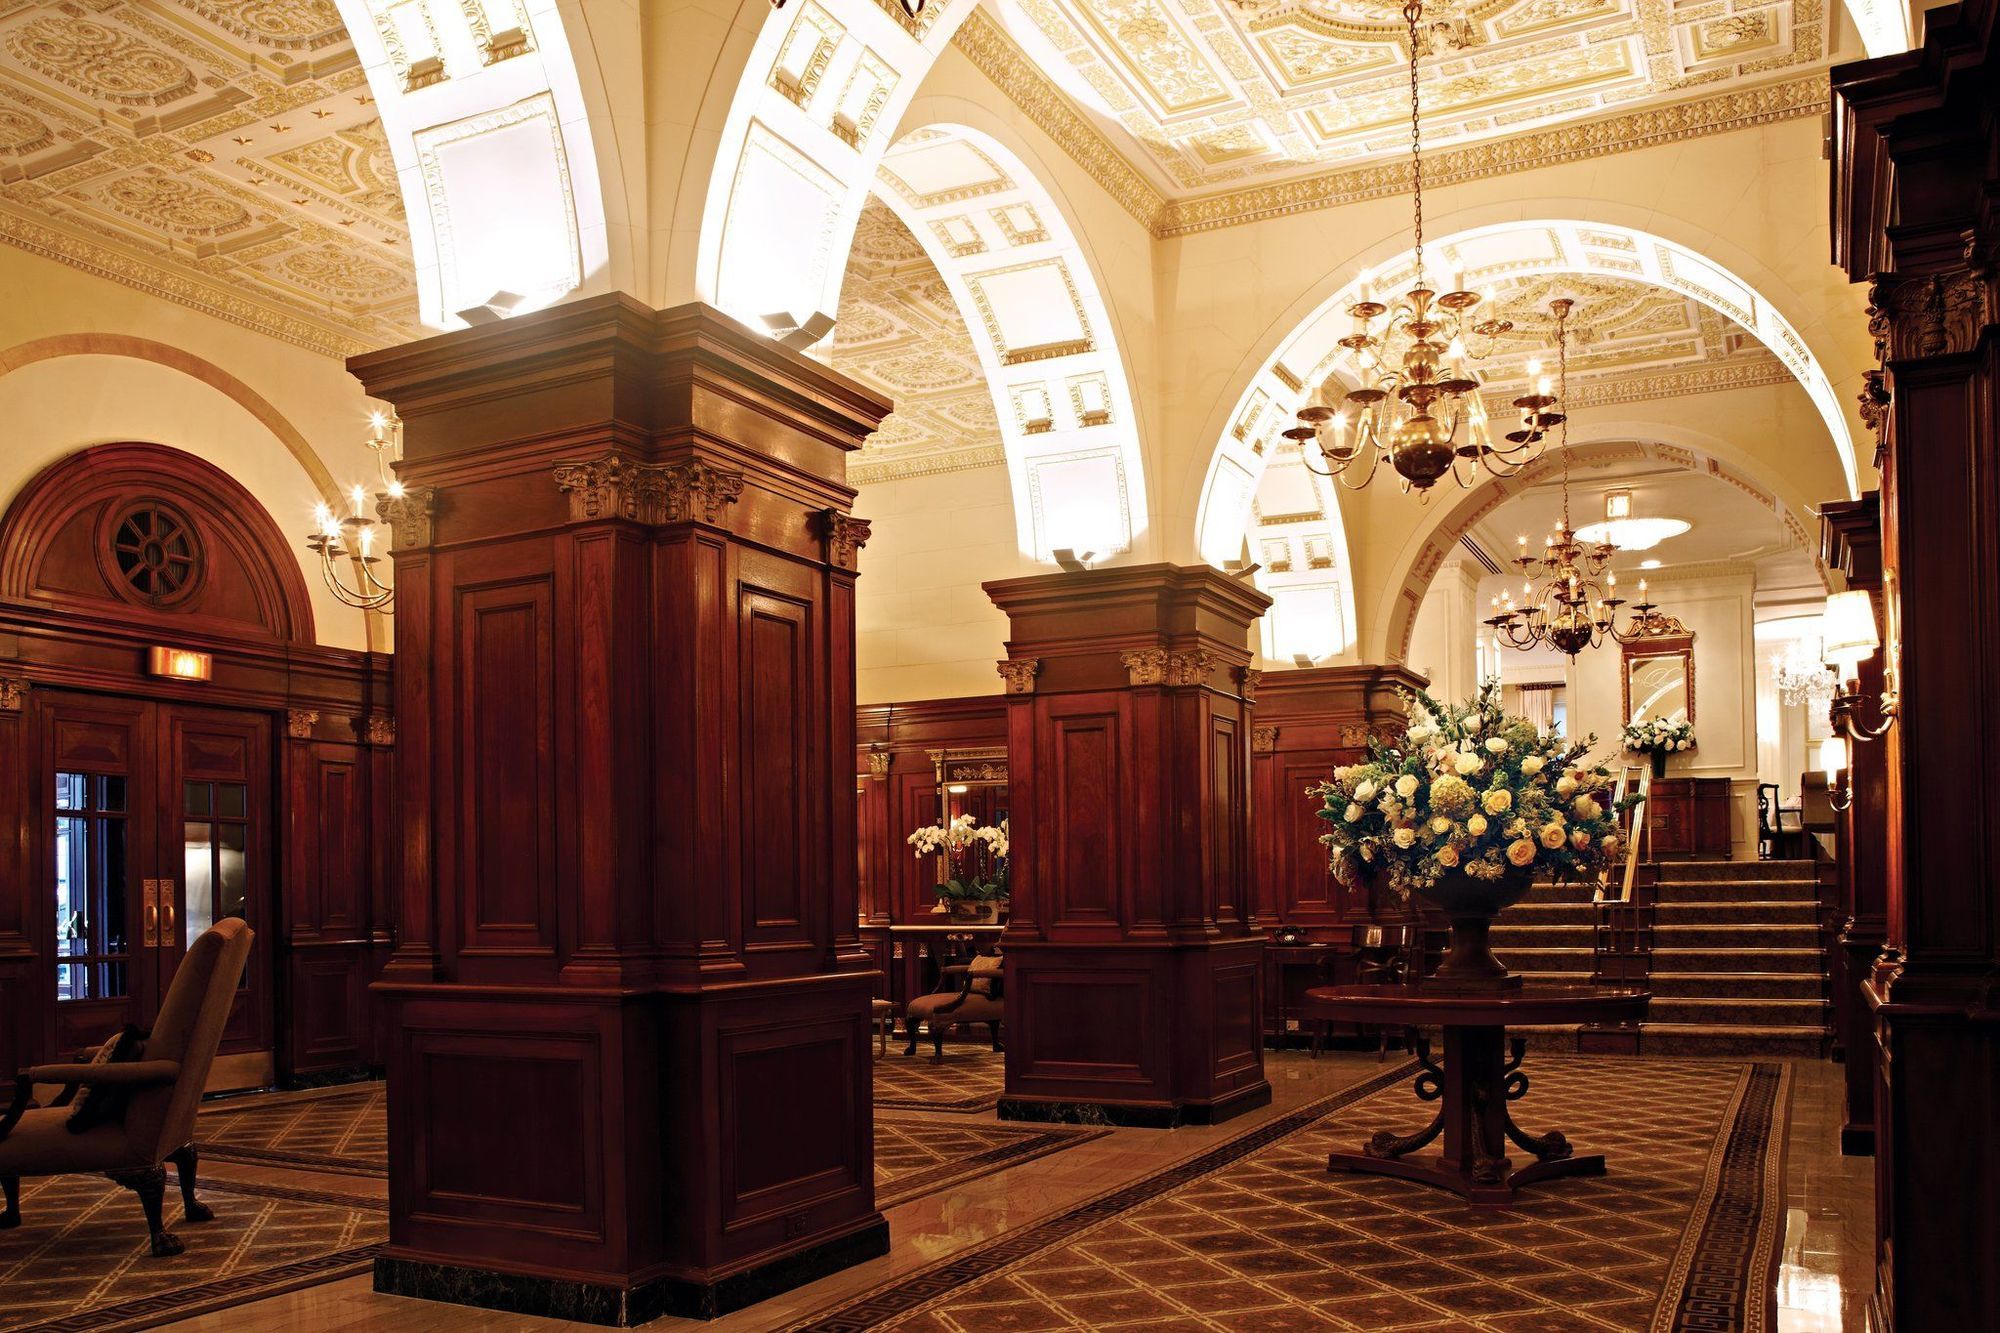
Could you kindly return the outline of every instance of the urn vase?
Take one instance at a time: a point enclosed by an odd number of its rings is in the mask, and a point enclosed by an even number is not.
[[[1518,988],[1523,982],[1490,951],[1489,926],[1500,912],[1524,898],[1533,882],[1533,871],[1512,869],[1495,879],[1479,879],[1459,871],[1447,872],[1433,887],[1415,892],[1447,917],[1451,928],[1447,954],[1437,971],[1423,981],[1426,989],[1477,993]]]

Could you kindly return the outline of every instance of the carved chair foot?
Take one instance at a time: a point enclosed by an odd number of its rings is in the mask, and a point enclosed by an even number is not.
[[[193,1144],[188,1144],[169,1155],[168,1160],[175,1165],[185,1219],[192,1223],[200,1223],[212,1220],[214,1216],[212,1209],[198,1199],[196,1191],[197,1152]]]
[[[165,1257],[182,1253],[182,1243],[164,1227],[163,1218],[166,1172],[160,1164],[146,1167],[111,1171],[105,1174],[113,1183],[132,1190],[138,1195],[146,1220],[151,1242],[151,1251],[154,1257]]]
[[[184,1244],[170,1231],[163,1230],[153,1235],[150,1241],[150,1252],[153,1257],[172,1257],[184,1252]]]

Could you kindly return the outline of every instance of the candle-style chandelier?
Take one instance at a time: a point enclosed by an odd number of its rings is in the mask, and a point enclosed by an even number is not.
[[[1509,477],[1540,455],[1547,432],[1562,420],[1557,400],[1531,363],[1531,391],[1513,401],[1522,414],[1520,428],[1494,445],[1479,390],[1483,381],[1469,363],[1490,356],[1495,340],[1515,327],[1510,320],[1474,314],[1486,299],[1456,276],[1441,295],[1426,277],[1423,220],[1419,58],[1428,45],[1421,0],[1408,0],[1402,11],[1408,30],[1415,281],[1402,298],[1389,305],[1375,300],[1368,273],[1362,273],[1352,306],[1353,332],[1339,340],[1358,373],[1352,389],[1330,374],[1314,403],[1297,411],[1298,424],[1282,433],[1300,445],[1307,467],[1354,490],[1368,486],[1385,460],[1409,490],[1426,491],[1447,475],[1468,490],[1487,475]],[[1560,326],[1571,303],[1552,302]],[[1312,463],[1308,443],[1315,446],[1325,467]]]
[[[364,511],[369,498],[361,485],[354,486],[345,499],[350,512],[343,515],[322,501],[315,509],[315,529],[306,539],[308,547],[319,555],[323,579],[336,598],[348,606],[391,613],[395,593],[393,585],[382,580],[376,572],[383,559],[376,542],[377,519],[404,498],[404,487],[391,470],[401,457],[402,422],[394,413],[372,412],[367,446],[375,456],[380,489],[374,496],[375,517]],[[355,574],[352,584],[340,573],[339,562],[351,562]]]
[[[1639,580],[1639,596],[1625,625],[1617,623],[1618,609],[1628,604],[1618,593],[1616,574],[1607,569],[1620,548],[1609,541],[1582,541],[1571,521],[1566,420],[1559,419],[1558,453],[1562,462],[1560,518],[1539,556],[1529,553],[1525,536],[1519,538],[1520,553],[1512,562],[1524,575],[1522,601],[1517,605],[1510,594],[1493,599],[1493,615],[1483,622],[1494,630],[1496,640],[1523,651],[1545,644],[1574,660],[1582,651],[1610,640],[1627,644],[1644,638],[1685,636],[1686,626],[1647,599],[1647,580]],[[1567,401],[1567,331],[1565,310],[1558,322],[1558,396]]]

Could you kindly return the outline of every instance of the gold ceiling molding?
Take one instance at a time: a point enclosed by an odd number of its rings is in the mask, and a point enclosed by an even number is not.
[[[1656,399],[1699,395],[1722,391],[1796,384],[1796,378],[1776,356],[1762,355],[1659,374],[1631,376],[1608,376],[1573,386],[1571,400],[1575,407],[1596,407]]]
[[[972,12],[954,35],[954,44],[1037,126],[1092,176],[1128,213],[1158,236],[1157,224],[1167,202],[1138,169],[1083,116],[982,8]]]
[[[976,10],[959,29],[953,42],[1002,92],[1158,240],[1408,192],[1408,167],[1401,159],[1331,171],[1287,181],[1168,201],[1130,160],[1083,115],[983,10]],[[1443,186],[1822,114],[1828,105],[1825,75],[1813,74],[1583,122],[1567,124],[1426,155],[1426,181]]]
[[[151,259],[134,256],[50,227],[0,204],[0,240],[34,254],[328,357],[343,359],[379,345],[263,301],[247,298],[231,283],[211,281],[175,270]]]
[[[1440,187],[1824,113],[1828,105],[1827,82],[1823,72],[1803,77],[1581,123],[1574,123],[1426,155],[1425,184]],[[1408,192],[1408,163],[1393,161],[1284,182],[1167,202],[1151,227],[1156,238],[1167,238]],[[1001,84],[1019,99],[1019,85]]]

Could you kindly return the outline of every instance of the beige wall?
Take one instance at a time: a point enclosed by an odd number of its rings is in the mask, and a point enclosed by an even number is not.
[[[0,366],[0,421],[5,421],[5,448],[0,450],[0,504],[10,503],[26,482],[53,460],[88,445],[122,441],[150,442],[187,450],[233,474],[262,501],[282,532],[303,534],[329,484],[373,480],[363,441],[368,402],[339,363],[18,249],[0,246]],[[301,543],[297,549],[311,594],[318,641],[337,647],[368,648],[369,628],[360,614],[339,604],[324,587],[318,566]],[[386,646],[386,628],[377,625],[375,646]]]

